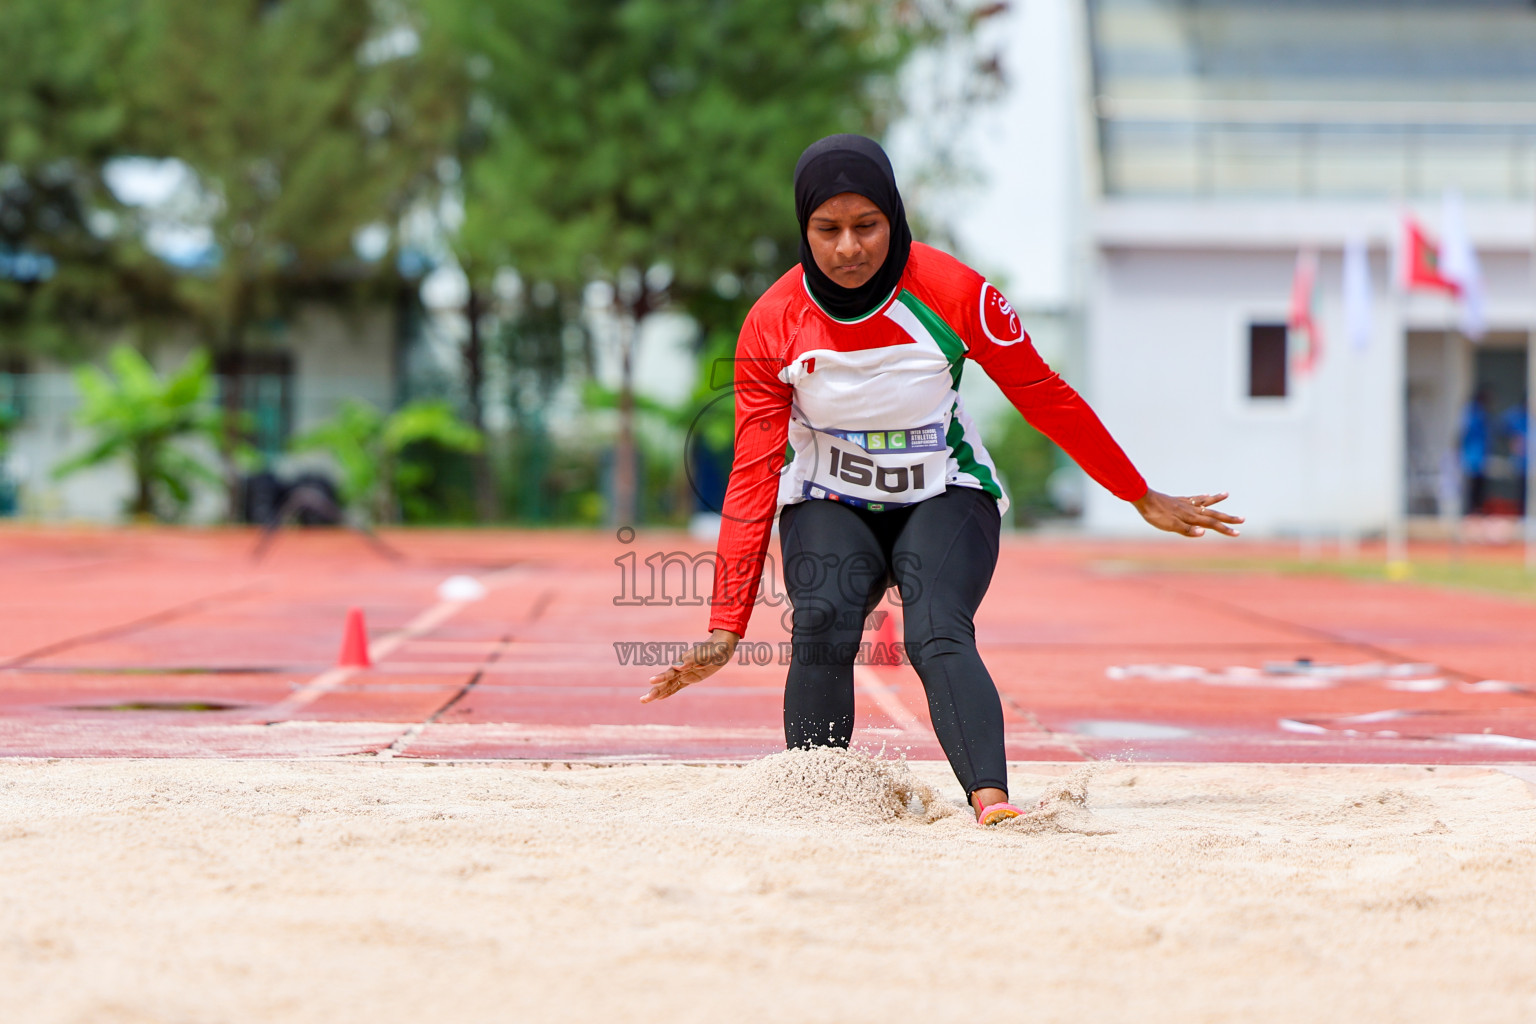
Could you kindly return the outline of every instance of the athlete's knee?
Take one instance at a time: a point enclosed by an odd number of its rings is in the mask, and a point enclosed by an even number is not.
[[[855,665],[861,650],[861,642],[855,639],[846,639],[839,635],[825,638],[803,637],[797,632],[791,644],[793,664],[806,667],[843,667]]]
[[[801,600],[795,603],[790,614],[790,624],[793,635],[796,639],[817,640],[830,640],[848,629],[847,622],[851,611],[841,603],[819,598]]]
[[[936,622],[926,618],[909,617],[905,622],[904,641],[909,660],[916,666],[925,660],[944,655],[974,652],[976,648],[974,626],[970,621],[943,620]]]

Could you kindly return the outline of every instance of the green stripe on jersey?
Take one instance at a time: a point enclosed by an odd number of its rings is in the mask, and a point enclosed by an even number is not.
[[[898,297],[898,301],[914,314],[942,351],[950,364],[953,386],[958,389],[960,382],[966,348],[964,342],[946,321],[909,291],[903,290]]]
[[[995,479],[991,470],[977,459],[974,450],[964,437],[964,427],[958,417],[958,402],[951,409],[951,420],[946,437],[946,443],[953,452],[960,471],[972,476],[981,484],[984,491],[1000,501],[1002,500],[1002,489]]]

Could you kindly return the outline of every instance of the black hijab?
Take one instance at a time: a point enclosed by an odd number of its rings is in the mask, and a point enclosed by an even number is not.
[[[823,309],[839,320],[853,320],[872,311],[891,294],[902,276],[910,253],[911,235],[889,160],[878,143],[856,134],[841,134],[824,137],[807,148],[798,161],[793,179],[800,232],[800,259],[809,291]],[[856,288],[846,288],[833,282],[816,264],[807,239],[809,217],[822,203],[841,193],[855,193],[871,200],[890,221],[890,245],[885,261],[868,282]]]

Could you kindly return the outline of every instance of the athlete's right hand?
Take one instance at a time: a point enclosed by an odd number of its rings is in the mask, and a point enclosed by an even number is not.
[[[1207,528],[1235,538],[1240,532],[1234,527],[1244,522],[1244,518],[1210,508],[1228,497],[1226,492],[1183,497],[1164,494],[1149,489],[1145,496],[1132,503],[1145,520],[1158,529],[1193,537],[1202,536]]]
[[[709,639],[698,643],[676,664],[650,678],[650,690],[639,699],[644,703],[666,698],[687,686],[707,678],[728,663],[740,638],[739,634],[723,629],[715,629]]]

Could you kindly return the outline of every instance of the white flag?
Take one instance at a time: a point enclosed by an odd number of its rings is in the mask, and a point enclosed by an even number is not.
[[[1344,249],[1342,290],[1346,335],[1355,351],[1368,349],[1373,331],[1373,300],[1367,244],[1363,238],[1353,238],[1347,241]]]
[[[1486,331],[1485,303],[1482,276],[1476,253],[1467,231],[1460,192],[1449,188],[1444,194],[1441,255],[1439,268],[1441,276],[1456,285],[1460,300],[1460,327],[1463,334],[1474,340],[1480,339]]]

